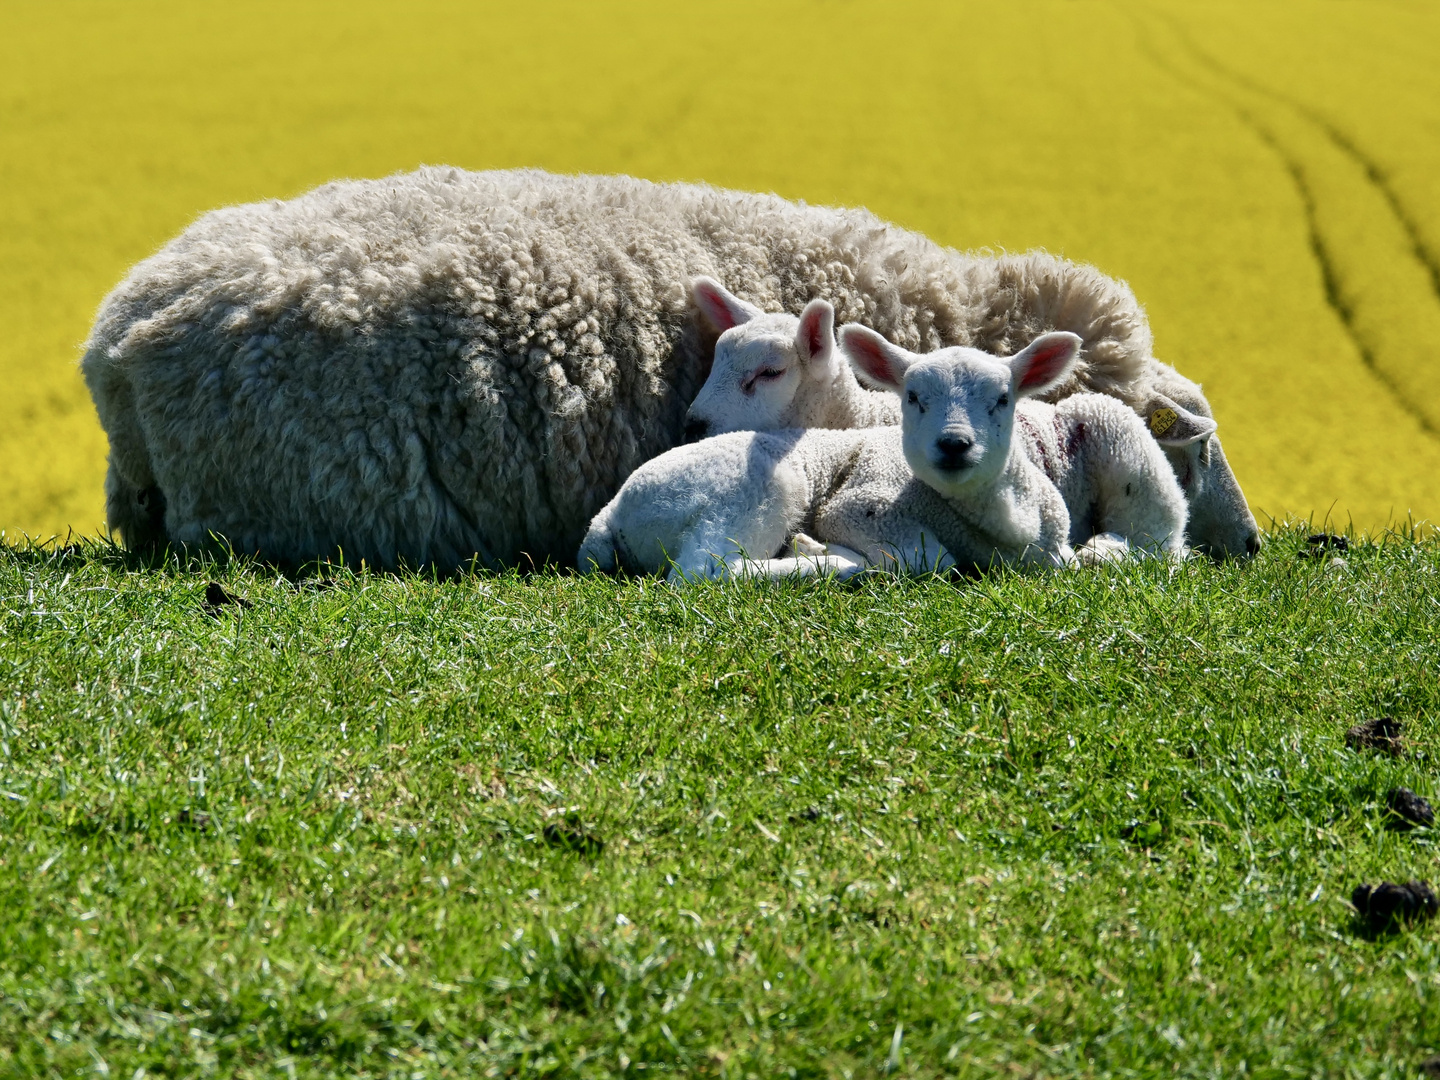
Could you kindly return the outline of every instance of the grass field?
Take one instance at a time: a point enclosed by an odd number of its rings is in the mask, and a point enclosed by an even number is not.
[[[957,247],[1048,248],[1128,279],[1149,307],[1161,356],[1204,382],[1219,412],[1227,450],[1258,513],[1319,516],[1374,531],[1399,520],[1440,516],[1440,351],[1440,87],[1431,44],[1440,38],[1440,9],[1425,0],[1266,0],[1198,3],[1083,0],[862,4],[835,2],[727,5],[723,20],[706,8],[656,2],[620,5],[319,2],[306,4],[59,1],[0,8],[0,380],[0,528],[43,534],[101,526],[104,441],[74,365],[96,304],[123,273],[205,209],[237,201],[291,195],[336,176],[374,176],[432,161],[482,168],[526,165],[706,181],[828,203],[859,204]]]
[[[1418,0],[859,2],[675,4],[53,2],[0,5],[0,526],[0,863],[0,1078],[627,1076],[1409,1077],[1440,1045],[1438,924],[1372,932],[1347,903],[1358,882],[1440,877],[1435,830],[1396,831],[1383,803],[1396,784],[1440,797],[1440,544],[1385,528],[1440,508],[1440,71],[1440,7]],[[1133,566],[1038,577],[685,588],[554,575],[380,576],[340,569],[298,584],[245,563],[144,566],[100,540],[36,548],[15,534],[99,530],[105,443],[74,365],[94,307],[123,273],[205,209],[427,162],[693,178],[825,203],[859,204],[957,247],[1048,248],[1129,280],[1150,310],[1159,355],[1206,384],[1232,461],[1257,512],[1328,519],[1370,534],[1338,568],[1305,556],[1304,530],[1278,529],[1253,563]],[[1345,747],[1348,725],[1384,714],[1408,726],[1408,752],[1392,758]],[[251,605],[205,606],[212,581]]]
[[[1440,548],[1397,540],[1354,548],[1343,571],[1300,556],[1302,536],[1281,533],[1250,566],[1154,566],[1052,577],[825,586],[671,587],[554,576],[428,580],[338,573],[326,588],[237,567],[142,572],[112,551],[0,551],[0,1077],[448,1077],[497,1075],[962,1076],[1408,1077],[1440,1044],[1440,955],[1434,923],[1379,936],[1359,927],[1346,900],[1359,881],[1440,877],[1433,831],[1390,831],[1381,802],[1393,784],[1436,796]],[[1411,752],[1397,759],[1346,749],[1345,727],[1385,712],[1410,725]],[[204,610],[210,578],[254,606]]]

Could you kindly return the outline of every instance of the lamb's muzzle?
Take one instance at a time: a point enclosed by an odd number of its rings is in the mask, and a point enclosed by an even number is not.
[[[940,470],[957,472],[966,468],[971,464],[967,457],[975,444],[972,438],[947,433],[934,440],[934,463]]]

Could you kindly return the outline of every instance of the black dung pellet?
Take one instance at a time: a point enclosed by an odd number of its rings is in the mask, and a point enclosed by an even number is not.
[[[1395,756],[1399,755],[1404,751],[1403,728],[1401,722],[1393,717],[1387,716],[1377,719],[1363,722],[1352,727],[1346,732],[1345,741],[1354,750],[1375,750]]]
[[[1351,900],[1359,916],[1373,929],[1384,929],[1397,924],[1431,919],[1440,907],[1435,894],[1427,882],[1412,880],[1405,883],[1382,882],[1376,885],[1362,884],[1354,889]]]
[[[1428,800],[1408,789],[1401,787],[1390,789],[1386,797],[1386,806],[1394,816],[1392,820],[1397,828],[1408,828],[1416,826],[1432,827],[1434,823],[1434,812]]]
[[[238,610],[250,609],[254,606],[250,601],[229,592],[217,582],[211,582],[207,585],[204,602],[202,606],[205,613],[218,618],[225,607],[234,607]]]
[[[598,856],[604,849],[603,841],[579,828],[550,823],[543,830],[543,839],[549,846],[590,857]]]

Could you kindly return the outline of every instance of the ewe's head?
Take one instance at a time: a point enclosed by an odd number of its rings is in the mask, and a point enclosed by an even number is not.
[[[979,490],[997,480],[1009,457],[1017,399],[1046,391],[1067,376],[1078,354],[1082,339],[1072,333],[1058,332],[1044,334],[1015,356],[1002,359],[972,348],[952,347],[921,356],[896,347],[868,328],[849,324],[841,330],[841,348],[864,380],[902,395],[903,445],[906,459],[918,478],[943,493],[958,495]]]
[[[1164,449],[1188,502],[1187,535],[1190,546],[1217,559],[1258,554],[1261,544],[1258,526],[1222,449],[1208,404],[1195,383],[1193,395],[1185,394],[1183,385],[1174,381],[1167,388],[1189,398],[1185,405],[1157,390],[1141,410],[1150,432]]]
[[[804,407],[811,396],[804,391],[828,386],[835,372],[833,307],[824,300],[812,300],[798,318],[787,314],[767,314],[733,295],[708,276],[694,281],[692,291],[699,314],[719,333],[712,370],[687,413],[685,433],[686,442],[731,431],[809,426]]]

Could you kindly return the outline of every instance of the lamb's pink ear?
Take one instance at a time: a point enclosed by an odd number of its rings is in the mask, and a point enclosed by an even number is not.
[[[1082,342],[1080,337],[1070,332],[1056,331],[1042,335],[1009,360],[1017,396],[1027,396],[1044,392],[1063,380],[1069,373],[1079,353]]]
[[[840,347],[858,373],[868,382],[876,387],[899,393],[903,390],[905,373],[915,357],[895,346],[873,330],[857,324],[847,324],[841,328],[839,335]]]
[[[1155,393],[1146,407],[1146,424],[1152,435],[1162,446],[1182,447],[1210,437],[1218,429],[1215,420],[1187,410],[1163,394]]]
[[[796,347],[802,364],[813,379],[827,381],[833,376],[834,342],[834,312],[830,302],[818,298],[807,305],[800,316],[796,339]]]
[[[709,277],[701,276],[692,281],[692,294],[694,301],[702,316],[711,327],[721,333],[750,320],[761,313],[759,309],[728,292],[720,283]]]

